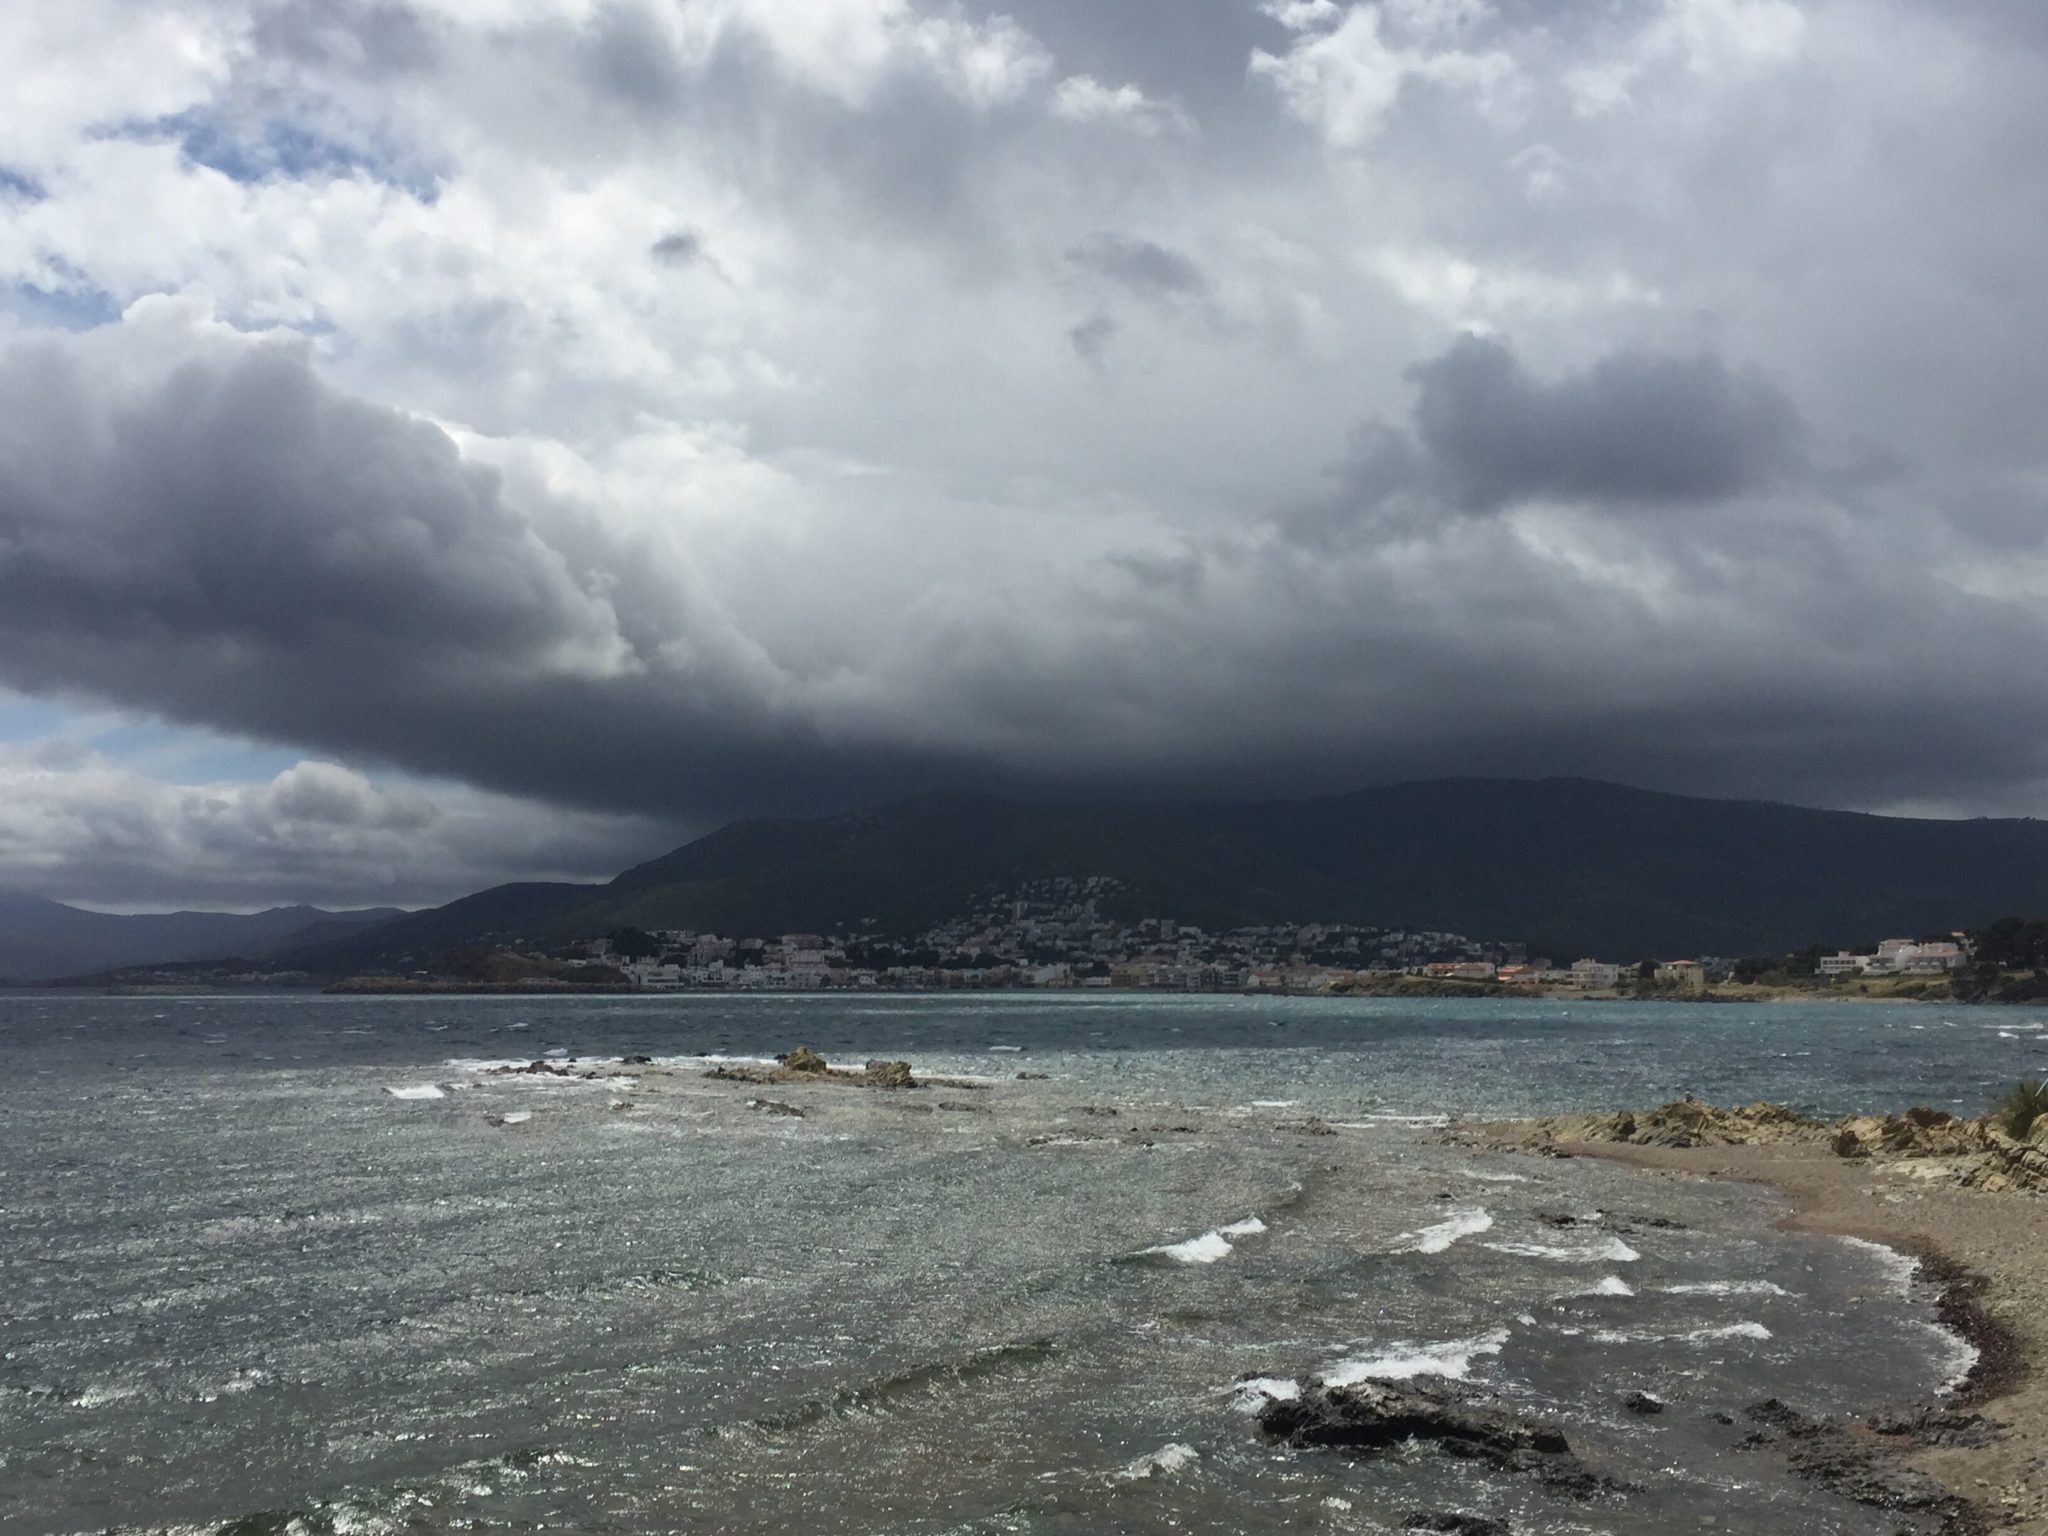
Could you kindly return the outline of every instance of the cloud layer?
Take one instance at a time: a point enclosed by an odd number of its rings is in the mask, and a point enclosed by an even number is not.
[[[896,0],[185,2],[135,25],[112,0],[35,0],[0,19],[0,53],[34,120],[1,154],[0,685],[304,752],[403,799],[411,777],[661,828],[842,805],[947,783],[1087,794],[1285,794],[1421,774],[1581,772],[1681,789],[1862,805],[2038,808],[2048,712],[2009,679],[2044,644],[2048,459],[2035,424],[2048,306],[2027,259],[2048,231],[2048,195],[2029,168],[2048,38],[1995,8],[1868,0],[1668,0],[1631,10],[1504,0],[1193,0],[1164,12],[1046,0],[994,10]],[[577,864],[508,841],[504,869]],[[74,894],[110,856],[78,853]]]

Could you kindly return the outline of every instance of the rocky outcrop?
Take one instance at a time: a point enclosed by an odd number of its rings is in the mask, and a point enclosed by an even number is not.
[[[1728,1110],[1688,1098],[1648,1111],[1550,1117],[1517,1125],[1506,1146],[1566,1157],[1575,1144],[1608,1144],[1674,1148],[1795,1144],[1825,1145],[1841,1158],[1900,1165],[1899,1172],[1930,1180],[1947,1181],[1987,1192],[2048,1192],[2048,1116],[2023,1140],[2010,1136],[1994,1118],[1966,1120],[1940,1110],[1918,1106],[1895,1115],[1856,1117],[1832,1123],[1813,1121],[1783,1106],[1765,1102]]]
[[[1915,1468],[1888,1446],[1843,1424],[1810,1417],[1774,1398],[1746,1408],[1744,1416],[1761,1427],[1743,1443],[1751,1447],[1767,1447],[1783,1455],[1795,1473],[1842,1497],[1870,1507],[1921,1516],[1946,1536],[1972,1536],[1983,1527],[1979,1511],[1933,1478]]]
[[[907,1089],[925,1086],[915,1079],[909,1061],[872,1059],[861,1070],[833,1069],[823,1057],[810,1048],[801,1046],[777,1059],[773,1067],[736,1063],[723,1063],[704,1074],[710,1079],[759,1085],[808,1084],[833,1084],[886,1089]],[[952,1086],[979,1087],[972,1084],[948,1084]]]
[[[1269,1400],[1258,1414],[1262,1433],[1298,1448],[1329,1448],[1353,1454],[1373,1453],[1413,1442],[1426,1443],[1451,1456],[1478,1461],[1500,1471],[1530,1474],[1557,1491],[1582,1497],[1619,1486],[1582,1463],[1559,1428],[1491,1406],[1473,1404],[1463,1390],[1448,1380],[1424,1378],[1398,1386],[1369,1381],[1335,1386],[1304,1378],[1295,1397]]]
[[[1781,1105],[1763,1103],[1727,1110],[1688,1097],[1646,1112],[1624,1111],[1609,1115],[1569,1115],[1534,1121],[1528,1127],[1529,1140],[1536,1145],[1578,1142],[1673,1147],[1727,1146],[1792,1141],[1819,1141],[1826,1137],[1828,1128]]]

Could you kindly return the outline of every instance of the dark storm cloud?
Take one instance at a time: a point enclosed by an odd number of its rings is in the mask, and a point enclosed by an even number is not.
[[[1785,395],[1761,378],[1736,373],[1706,353],[1683,357],[1631,352],[1612,353],[1584,371],[1546,383],[1531,376],[1509,348],[1494,340],[1466,339],[1445,354],[1409,370],[1417,389],[1415,434],[1462,504],[1488,509],[1531,498],[1648,503],[1696,503],[1720,500],[1767,487],[1797,467],[1801,437],[1799,416]]]
[[[439,427],[338,393],[320,381],[302,344],[229,342],[199,349],[139,385],[121,377],[128,337],[106,332],[93,339],[42,337],[0,352],[0,395],[17,404],[0,425],[0,679],[27,690],[83,691],[178,721],[342,752],[491,787],[599,807],[817,804],[855,786],[954,780],[967,764],[942,750],[829,742],[814,720],[782,716],[715,665],[665,671],[650,658],[678,645],[709,656],[721,639],[696,625],[685,601],[636,577],[634,552],[555,506],[543,523],[507,502],[495,471],[467,462]]]
[[[1327,790],[1408,774],[1568,771],[1746,793],[1789,782],[1837,798],[1957,792],[2048,772],[2046,707],[2012,696],[2000,658],[2037,653],[2048,637],[2030,605],[1964,595],[1837,531],[1834,510],[1738,503],[1677,522],[1605,517],[1552,526],[1542,547],[1508,519],[1455,515],[1314,547],[1261,526],[1108,552],[1097,565],[928,623],[883,601],[855,612],[864,577],[853,549],[817,552],[865,646],[828,645],[815,663],[773,659],[767,637],[792,616],[757,611],[738,630],[624,533],[479,467],[434,425],[345,396],[320,380],[305,348],[179,326],[166,301],[87,336],[19,338],[0,350],[0,392],[20,406],[0,426],[0,681],[88,695],[185,722],[570,804],[703,823],[742,813],[820,809],[951,783],[1088,794],[1240,794]],[[1588,382],[1618,376],[1603,366],[1548,387],[1489,363],[1579,446],[1662,419]],[[283,787],[265,812],[303,826],[401,814],[344,782],[312,779]],[[1426,368],[1437,442],[1470,440],[1452,404],[1500,419],[1495,392],[1451,389]],[[1537,488],[1616,482],[1607,457],[1598,475],[1541,464]],[[789,570],[792,609],[804,606],[812,571]],[[1669,390],[1679,402],[1723,399],[1697,382]],[[1411,473],[1407,495],[1427,499],[1427,474]]]

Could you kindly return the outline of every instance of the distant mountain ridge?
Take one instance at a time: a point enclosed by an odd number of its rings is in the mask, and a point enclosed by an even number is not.
[[[338,941],[364,926],[380,926],[405,914],[393,907],[339,913],[306,906],[281,907],[249,915],[196,912],[120,915],[92,912],[35,897],[0,893],[0,979],[28,982],[76,977],[127,966],[229,958],[263,959],[284,948]]]
[[[1252,924],[1320,921],[1450,930],[1490,940],[1523,940],[1552,958],[1770,954],[1818,942],[1853,943],[1985,923],[2005,914],[2048,912],[2048,825],[2029,820],[1931,821],[1654,793],[1591,780],[1463,780],[1413,782],[1322,799],[1235,805],[1052,805],[943,794],[832,817],[738,822],[625,872],[606,885],[507,885],[291,953],[294,962],[329,973],[415,967],[457,943],[513,940],[548,945],[621,927],[688,928],[734,936],[855,930],[870,919],[882,933],[909,934],[956,914],[973,898],[1056,876],[1109,875],[1128,889],[1121,915],[1169,917],[1214,931]]]

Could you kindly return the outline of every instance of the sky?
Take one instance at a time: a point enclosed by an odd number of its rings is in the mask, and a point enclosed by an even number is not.
[[[732,818],[833,811],[942,787],[1077,798],[1289,797],[1443,775],[1586,775],[1672,791],[1942,815],[2048,813],[2048,292],[2047,9],[1982,0],[355,0],[11,0],[0,21],[0,888],[105,907],[424,904],[509,878],[599,878]]]

